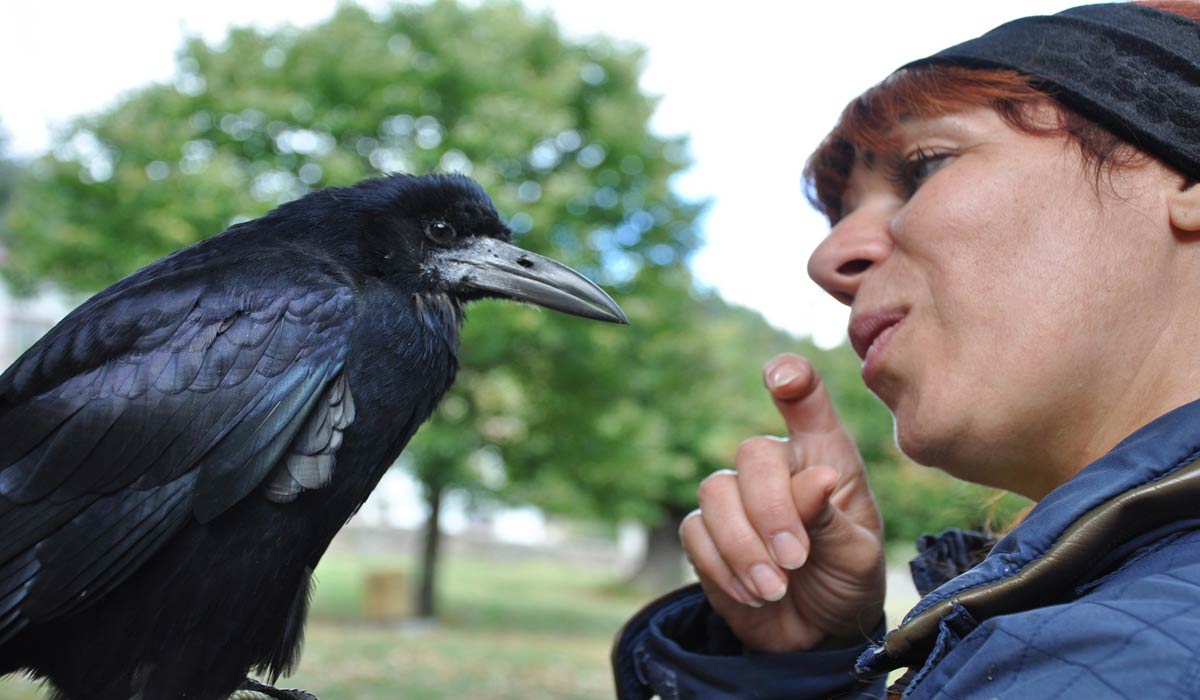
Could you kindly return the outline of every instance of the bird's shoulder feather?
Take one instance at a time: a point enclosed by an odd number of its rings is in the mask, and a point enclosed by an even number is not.
[[[88,601],[127,576],[190,518],[210,521],[262,485],[267,497],[283,501],[327,481],[334,444],[354,412],[342,368],[357,314],[355,289],[314,265],[294,264],[264,275],[270,264],[208,256],[195,265],[177,264],[146,270],[96,296],[52,330],[0,378],[0,514],[0,643],[30,620],[49,619]],[[287,479],[271,470],[294,459],[297,468],[279,467]]]

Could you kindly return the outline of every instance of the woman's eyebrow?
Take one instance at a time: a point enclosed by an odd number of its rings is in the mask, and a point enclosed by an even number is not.
[[[898,122],[894,131],[898,141],[910,141],[916,138],[927,138],[933,136],[943,136],[953,138],[964,138],[978,131],[964,113],[960,112],[953,113],[930,117],[914,118]]]

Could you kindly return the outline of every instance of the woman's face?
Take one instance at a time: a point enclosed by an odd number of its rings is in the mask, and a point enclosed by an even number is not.
[[[863,380],[894,412],[899,446],[914,459],[966,478],[1038,498],[1164,409],[1143,405],[1160,400],[1151,388],[1169,368],[1160,344],[1171,325],[1173,281],[1183,273],[1175,256],[1164,194],[1183,182],[1157,163],[1119,169],[1097,180],[1074,143],[1057,136],[1035,136],[1011,129],[989,108],[902,123],[897,151],[858,158],[844,197],[844,216],[809,260],[809,275],[830,293],[852,306],[850,336],[863,361]]]

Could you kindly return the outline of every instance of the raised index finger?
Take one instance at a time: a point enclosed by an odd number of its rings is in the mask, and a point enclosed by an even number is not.
[[[823,381],[807,359],[790,352],[774,357],[764,366],[764,382],[785,422],[796,461],[792,472],[813,464],[841,465],[857,462],[857,450],[837,415]]]

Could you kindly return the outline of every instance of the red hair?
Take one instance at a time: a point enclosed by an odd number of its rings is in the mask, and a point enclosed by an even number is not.
[[[1053,100],[1052,96],[1033,87],[1034,79],[1011,70],[985,70],[933,64],[898,72],[867,91],[848,105],[834,128],[806,163],[804,174],[807,195],[811,203],[834,224],[842,216],[842,198],[851,169],[858,154],[885,151],[896,146],[894,126],[903,118],[927,119],[974,107],[991,107],[1014,129],[1037,135],[1064,136],[1076,142],[1085,160],[1099,176],[1105,169],[1141,163],[1149,156],[1112,133]],[[1177,14],[1200,23],[1200,3],[1195,0],[1141,0],[1135,3]],[[1057,124],[1049,127],[1033,118],[1033,107],[1048,103],[1056,106],[1060,115]]]

